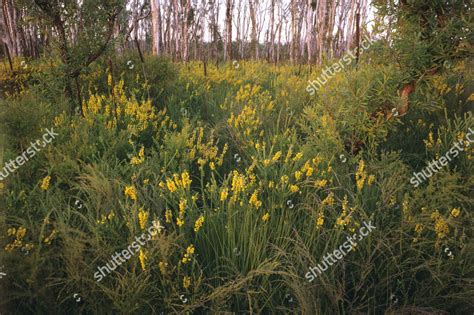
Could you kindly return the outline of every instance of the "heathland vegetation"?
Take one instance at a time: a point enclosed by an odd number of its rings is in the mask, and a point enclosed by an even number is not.
[[[240,45],[220,39],[195,44],[179,34],[191,34],[198,14],[188,17],[195,5],[188,1],[164,1],[159,18],[169,18],[167,8],[188,10],[187,31],[177,27],[169,39],[164,19],[158,44],[164,50],[146,50],[147,43],[154,47],[156,38],[135,39],[132,46],[119,46],[121,36],[107,38],[109,22],[119,24],[125,5],[119,1],[85,1],[83,26],[64,23],[77,8],[65,0],[66,7],[40,0],[15,8],[32,19],[18,27],[50,36],[37,38],[27,59],[28,49],[15,55],[10,41],[0,68],[1,163],[9,165],[47,131],[54,130],[55,138],[0,181],[0,264],[2,273],[0,311],[9,314],[174,314],[223,314],[227,312],[258,314],[469,314],[474,308],[472,229],[474,145],[465,142],[457,157],[416,187],[409,182],[414,173],[445,154],[473,128],[472,8],[464,1],[399,1],[398,5],[375,0],[376,22],[372,34],[359,25],[353,29],[352,50],[362,36],[370,36],[372,44],[310,95],[307,84],[319,77],[326,68],[339,62],[345,51],[333,42],[310,36],[308,47],[297,57],[290,51],[302,41],[275,44],[268,60],[256,60],[255,49],[262,55],[269,46],[253,40],[244,44],[243,58],[228,58],[240,51]],[[367,221],[375,227],[342,258],[310,282],[304,275],[360,228]],[[155,15],[142,17],[141,22],[151,19],[151,25],[134,25],[141,30],[156,27],[156,4],[153,0]],[[334,55],[309,48],[331,42]],[[185,57],[166,50],[166,44],[188,50]],[[321,5],[319,0],[311,20],[319,21]],[[313,4],[298,8],[301,21]],[[276,47],[283,59],[277,60]],[[249,1],[252,12],[255,1]]]

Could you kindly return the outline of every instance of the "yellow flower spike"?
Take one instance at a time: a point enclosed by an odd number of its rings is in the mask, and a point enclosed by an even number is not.
[[[46,191],[49,187],[50,182],[51,178],[51,175],[50,177],[49,175],[44,178],[43,178],[40,188],[41,190]]]
[[[262,219],[263,222],[267,222],[269,220],[270,216],[270,215],[268,212],[264,214],[261,219]]]
[[[192,182],[192,180],[191,180],[188,172],[186,171],[181,174],[181,181],[183,188],[189,188]]]
[[[321,188],[325,187],[328,181],[325,179],[321,180],[317,180],[315,181],[315,185],[317,188]]]
[[[371,186],[375,179],[375,175],[369,175],[367,181],[368,186]]]
[[[194,246],[193,245],[189,245],[186,250],[186,252],[189,256],[190,255],[194,254],[195,250]]]
[[[220,201],[225,201],[227,199],[228,195],[228,189],[227,187],[223,189],[222,189],[220,193]]]
[[[282,154],[281,150],[280,152],[279,150],[278,153],[277,151],[273,157],[272,156],[272,161],[278,161]]]
[[[333,192],[330,192],[326,198],[322,201],[322,205],[324,206],[325,205],[332,206],[334,203],[334,196]]]
[[[139,211],[138,215],[140,228],[143,230],[145,229],[146,225],[149,215],[149,213],[144,211],[144,210],[142,207]]]
[[[197,233],[202,226],[205,220],[204,216],[202,215],[196,220],[194,228],[194,231]]]
[[[136,201],[137,199],[136,191],[134,187],[132,186],[126,186],[124,190],[124,193],[126,197],[130,197],[130,199]]]
[[[160,261],[159,264],[159,269],[160,271],[163,275],[166,274],[166,269],[168,265],[169,264],[162,261]]]
[[[303,153],[302,152],[298,152],[300,153],[297,153],[293,159],[293,161],[297,161],[301,159],[303,157]]]
[[[299,191],[299,187],[296,185],[291,185],[290,187],[290,191],[293,193],[297,192]]]
[[[190,287],[191,282],[191,278],[187,276],[186,275],[183,279],[183,286],[186,290],[187,289]]]
[[[443,218],[440,217],[436,220],[435,225],[435,231],[437,235],[438,238],[441,239],[445,238],[449,233],[449,227],[446,222]]]
[[[145,253],[142,249],[140,249],[139,258],[140,263],[142,271],[145,271],[146,269],[145,262],[147,258],[147,257]]]
[[[184,220],[183,220],[179,218],[177,218],[176,223],[178,226],[179,227],[183,226],[184,224]]]
[[[25,236],[27,231],[26,228],[22,227],[18,228],[18,229],[16,233],[16,238],[21,241],[24,237]]]
[[[415,232],[419,234],[422,232],[423,228],[422,224],[418,223],[417,223],[415,227]]]
[[[166,223],[171,223],[172,221],[172,219],[173,215],[171,210],[169,209],[168,208],[165,212],[165,219]]]
[[[302,172],[298,171],[296,171],[294,175],[295,175],[295,179],[298,180],[300,180],[302,175]]]
[[[321,211],[318,216],[316,222],[316,228],[318,229],[323,226],[324,222],[324,215]]]
[[[258,209],[262,204],[262,202],[258,200],[258,190],[255,190],[252,194],[249,200],[249,205],[251,205]]]
[[[455,218],[459,216],[460,214],[460,208],[453,208],[450,213],[451,216]]]
[[[166,178],[166,183],[168,190],[172,193],[176,191],[177,189],[176,185],[174,181],[168,178],[167,180]]]
[[[187,200],[185,199],[180,199],[179,206],[179,211],[180,213],[184,213],[184,212],[186,209],[187,204]]]

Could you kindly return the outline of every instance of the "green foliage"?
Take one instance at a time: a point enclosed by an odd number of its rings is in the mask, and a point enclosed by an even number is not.
[[[473,124],[468,101],[471,76],[463,59],[454,63],[452,69],[420,80],[417,91],[410,97],[411,107],[405,116],[396,118],[372,114],[379,109],[396,107],[404,100],[396,93],[405,74],[402,68],[384,63],[363,64],[336,75],[312,98],[305,92],[306,83],[321,71],[288,66],[275,67],[256,63],[242,63],[238,69],[229,64],[217,69],[209,64],[206,77],[200,64],[172,65],[165,60],[146,57],[144,66],[146,79],[137,57],[112,58],[111,77],[108,58],[92,66],[81,75],[84,117],[66,114],[64,105],[52,104],[57,88],[38,83],[7,99],[3,116],[11,148],[5,158],[14,158],[31,141],[41,136],[41,129],[53,126],[60,135],[34,158],[8,177],[0,191],[6,209],[1,212],[1,258],[8,276],[2,286],[8,292],[1,306],[19,313],[187,313],[216,313],[229,312],[331,314],[423,311],[461,313],[472,309],[472,253],[469,249],[472,223],[472,148],[466,148],[457,159],[415,189],[408,179],[432,160],[445,153]],[[305,276],[309,267],[317,265],[325,254],[337,248],[365,221],[372,221],[377,228],[357,245],[356,249],[310,283]],[[115,252],[125,249],[158,220],[165,229],[98,283],[94,277],[98,267],[108,264]],[[376,60],[370,51],[364,60]],[[74,301],[77,292],[83,302]]]

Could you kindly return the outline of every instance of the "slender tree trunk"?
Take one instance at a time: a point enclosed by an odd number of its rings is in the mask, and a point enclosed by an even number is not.
[[[151,7],[152,29],[152,55],[162,55],[162,28],[161,9],[161,5],[160,0],[151,0]]]
[[[313,41],[313,31],[312,27],[313,23],[313,14],[314,10],[312,4],[313,6],[313,0],[308,0],[307,5],[306,26],[306,41],[308,57],[307,59],[308,65],[312,65],[312,59],[313,53],[312,49]]]
[[[226,42],[224,50],[224,60],[231,60],[232,58],[232,13],[233,1],[231,0],[226,0],[226,21],[225,19],[226,27]]]
[[[275,0],[271,0],[270,11],[270,28],[269,33],[270,31],[270,35],[269,46],[270,44],[269,52],[270,58],[272,62],[275,62],[275,34],[274,23]]]
[[[255,8],[256,6],[254,2],[256,0],[249,0],[249,10],[252,28],[251,29],[251,48],[253,52],[254,50],[254,55],[253,57],[256,61],[259,57],[258,52],[257,31],[257,25]]]

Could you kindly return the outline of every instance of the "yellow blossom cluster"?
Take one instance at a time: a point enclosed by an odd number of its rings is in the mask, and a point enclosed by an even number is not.
[[[140,249],[139,256],[140,265],[143,272],[144,271],[146,270],[146,266],[145,263],[148,257],[147,256],[144,250],[142,249]]]
[[[7,235],[10,236],[14,236],[15,238],[11,244],[8,244],[4,247],[5,251],[9,252],[15,249],[16,248],[23,248],[27,250],[29,250],[33,248],[33,244],[26,244],[23,242],[26,235],[27,230],[23,227],[19,227],[18,229],[14,228],[9,228],[7,231]]]
[[[166,186],[168,190],[172,193],[176,192],[177,190],[181,188],[185,190],[190,188],[192,181],[190,178],[189,173],[185,171],[180,175],[179,175],[175,173],[172,178],[166,178]],[[162,189],[163,187],[164,189],[165,185],[162,181],[159,185]]]
[[[124,195],[132,200],[136,201],[137,199],[137,194],[136,190],[134,186],[126,186],[124,190]]]
[[[446,220],[442,217],[438,210],[436,210],[431,214],[431,218],[434,222],[434,229],[438,239],[442,239],[446,237],[449,233],[449,227]]]
[[[40,188],[40,189],[44,191],[48,189],[50,184],[51,176],[47,175],[49,176],[44,177],[41,183]]]
[[[148,222],[149,213],[148,211],[144,211],[143,207],[142,209],[141,207],[138,214],[139,224],[141,229],[143,230],[146,228],[147,220]]]
[[[107,220],[111,221],[115,216],[115,214],[112,210],[108,215],[101,215],[101,216],[100,220],[96,220],[97,224],[104,224],[108,221]]]
[[[196,221],[194,227],[194,231],[197,232],[198,232],[200,228],[201,228],[204,223],[205,219],[203,215],[200,215],[198,219]]]
[[[185,253],[182,259],[181,260],[182,263],[185,264],[191,260],[191,258],[195,251],[195,249],[193,245],[189,245],[187,248]]]
[[[358,166],[355,176],[356,182],[356,184],[358,191],[361,191],[364,186],[365,181],[369,187],[372,185],[375,179],[375,175],[368,175],[365,169],[365,161],[361,159]]]
[[[143,163],[144,161],[144,155],[145,157],[144,151],[144,147],[143,145],[139,151],[138,156],[139,157],[132,157],[130,161],[130,164],[134,165],[138,165]]]

